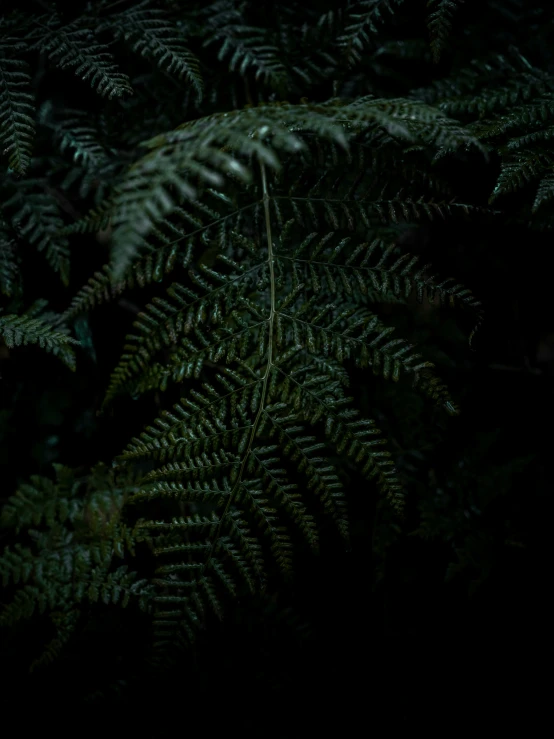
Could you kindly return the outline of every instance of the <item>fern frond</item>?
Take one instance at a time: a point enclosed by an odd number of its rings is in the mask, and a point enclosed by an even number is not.
[[[106,96],[110,99],[127,95],[133,92],[127,76],[118,71],[111,54],[106,46],[97,42],[91,29],[95,24],[85,17],[80,17],[65,26],[59,26],[51,18],[49,32],[37,44],[37,48],[61,69],[73,69],[75,74],[85,81],[89,81],[91,87],[97,91],[99,95]]]
[[[10,213],[9,220],[14,230],[21,239],[37,247],[39,252],[44,251],[50,266],[59,274],[64,285],[69,283],[69,247],[67,239],[59,233],[63,225],[58,205],[54,197],[46,191],[38,192],[31,189],[35,182],[28,179],[3,205],[6,219]]]
[[[17,493],[9,499],[2,513],[2,525],[19,531],[26,530],[31,540],[30,547],[18,542],[12,548],[6,547],[0,558],[0,572],[5,586],[12,582],[17,588],[14,597],[0,612],[0,624],[9,625],[31,617],[35,612],[44,613],[48,611],[57,631],[56,637],[50,642],[42,656],[31,665],[31,669],[47,663],[61,650],[75,630],[79,610],[75,607],[84,602],[120,603],[124,608],[131,600],[148,611],[152,590],[150,585],[125,565],[112,568],[113,557],[123,557],[126,552],[133,554],[135,536],[120,520],[120,511],[128,495],[136,492],[133,477],[126,471],[114,471],[99,465],[86,475],[76,476],[75,471],[60,464],[54,464],[55,480],[36,475],[19,487]]]
[[[530,132],[521,136],[510,139],[506,145],[508,150],[512,150],[526,148],[538,143],[549,142],[554,136],[554,127],[548,127],[544,129]]]
[[[430,89],[414,91],[413,97],[437,106],[448,116],[477,115],[482,118],[508,108],[512,109],[542,96],[546,96],[554,90],[554,77],[545,71],[535,68],[514,49],[509,57],[499,54],[493,55],[485,61],[477,60],[451,77],[434,82]]]
[[[416,101],[403,98],[389,98],[385,99],[366,97],[346,105],[343,110],[350,124],[373,122],[393,137],[400,138],[409,142],[417,142],[453,150],[462,147],[474,146],[483,151],[480,141],[456,121],[446,117],[439,108],[432,107],[421,101]]]
[[[73,370],[75,369],[75,360],[73,352],[69,349],[68,344],[79,344],[79,342],[60,331],[56,331],[43,320],[23,315],[0,315],[0,334],[9,348],[32,343],[38,343],[40,347],[59,355],[62,360]]]
[[[18,273],[18,263],[16,247],[8,232],[7,224],[0,220],[0,290],[3,295],[10,296],[13,294]]]
[[[51,528],[57,520],[63,523],[67,520],[74,520],[79,510],[80,504],[75,498],[78,488],[78,483],[71,469],[59,464],[53,464],[56,475],[56,481],[38,475],[32,476],[29,483],[22,483],[15,494],[8,501],[3,508],[0,520],[2,526],[14,528],[18,534],[21,529],[39,526],[43,522]]]
[[[196,202],[199,194],[197,184],[221,188],[224,182],[236,181],[244,185],[251,181],[251,172],[246,163],[255,156],[276,172],[282,167],[278,156],[303,151],[307,146],[296,132],[315,135],[320,139],[347,148],[347,138],[345,134],[378,127],[397,137],[434,145],[448,150],[471,145],[481,148],[479,141],[466,133],[454,122],[447,119],[438,111],[422,104],[407,100],[363,99],[348,105],[336,100],[320,105],[266,104],[229,113],[215,115],[183,124],[174,132],[163,134],[143,144],[151,152],[130,168],[112,201],[113,243],[113,270],[115,280],[121,278],[155,224],[175,210],[178,199]]]
[[[0,610],[0,625],[12,625],[41,613],[52,638],[30,668],[39,668],[73,647],[86,620],[102,610],[133,605],[154,616],[155,644],[171,656],[214,618],[224,619],[228,602],[274,590],[274,578],[294,574],[297,553],[324,547],[327,533],[349,549],[347,490],[358,487],[379,496],[374,542],[380,557],[389,543],[379,521],[381,501],[389,518],[402,517],[405,495],[428,446],[417,420],[429,411],[436,441],[443,432],[435,417],[459,412],[454,398],[436,367],[446,359],[442,347],[427,348],[422,341],[435,333],[439,305],[464,309],[479,327],[482,307],[469,289],[405,252],[405,243],[434,250],[444,228],[427,223],[494,212],[478,205],[487,175],[475,153],[499,152],[502,169],[493,198],[537,182],[535,202],[513,217],[551,231],[547,205],[554,195],[552,149],[554,79],[547,65],[535,67],[514,48],[503,54],[488,54],[460,69],[479,47],[468,28],[468,52],[456,48],[451,76],[408,94],[444,51],[459,0],[429,0],[421,13],[399,0],[357,0],[301,6],[284,0],[264,5],[238,0],[200,2],[102,0],[43,16],[7,9],[0,24],[0,139],[10,171],[1,181],[0,290],[9,298],[0,314],[0,344],[39,343],[74,367],[76,343],[94,359],[110,336],[99,323],[93,335],[85,313],[132,290],[124,306],[134,319],[108,382],[101,411],[125,416],[124,394],[140,416],[139,396],[165,410],[135,433],[111,467],[75,470],[55,464],[53,479],[33,474],[4,502],[1,519],[9,545],[0,553],[0,573],[9,591]],[[90,256],[97,270],[61,315],[46,310],[46,301],[36,301],[25,313],[23,278],[36,265],[20,246],[34,245],[68,285],[70,236],[78,249],[99,242]],[[70,99],[74,85],[59,87],[69,69],[101,97],[97,114],[85,101]],[[514,15],[503,44],[523,17],[533,31],[545,11],[524,10],[525,0],[511,0]],[[468,168],[483,180],[464,197],[456,197],[459,173]],[[92,397],[83,412],[62,422],[91,435]],[[425,301],[412,322],[402,318],[401,304]],[[31,159],[35,123],[31,87],[38,94],[37,155]],[[437,339],[446,345],[459,337],[449,324]],[[145,307],[136,315],[137,288],[146,288]],[[15,400],[0,416],[8,423],[21,405]],[[494,0],[486,0],[485,19],[502,10]],[[27,375],[6,377],[25,393]],[[533,59],[542,59],[545,37],[538,37]],[[39,0],[47,14],[58,2]],[[29,284],[41,283],[40,263]],[[418,469],[416,492],[425,489]],[[21,179],[32,160],[32,177]]]
[[[427,20],[428,27],[431,40],[431,49],[435,63],[439,61],[441,54],[445,47],[450,32],[452,28],[452,20],[459,4],[464,2],[464,0],[428,0],[427,6],[430,10]]]
[[[149,0],[134,7],[117,14],[110,15],[108,19],[98,27],[98,31],[109,30],[117,39],[121,39],[128,43],[134,52],[154,61],[163,70],[180,78],[184,78],[195,89],[197,105],[202,101],[204,84],[200,70],[199,59],[186,47],[186,41],[178,27],[168,21],[163,10],[149,7]]]
[[[554,99],[549,95],[542,95],[537,98],[523,105],[509,107],[491,118],[475,121],[467,125],[466,129],[481,140],[497,140],[515,130],[538,126],[547,123],[554,111]],[[508,140],[507,148],[520,148],[542,138],[549,138],[551,129],[547,128],[519,136]]]
[[[35,133],[34,110],[34,99],[30,89],[31,78],[28,65],[16,57],[22,50],[22,44],[12,40],[8,39],[0,41],[0,144],[4,156],[8,156],[9,167],[17,174],[24,174],[30,165]]]
[[[304,423],[316,424],[322,416],[327,418],[325,429],[331,443],[364,464],[363,471],[397,498],[399,487],[388,453],[374,449],[383,444],[373,423],[357,419],[355,411],[344,407],[346,400],[337,386],[299,363],[297,379],[287,371],[285,383],[281,388],[280,366],[286,366],[286,358],[277,355],[268,385],[268,402],[263,404],[263,377],[246,381],[231,371],[218,376],[223,392],[208,384],[190,400],[183,400],[132,443],[122,457],[122,461],[144,455],[170,463],[147,474],[144,479],[149,488],[137,495],[137,500],[168,496],[184,501],[206,501],[214,512],[206,519],[175,519],[171,522],[141,521],[138,526],[153,531],[188,531],[197,544],[183,544],[181,538],[159,540],[155,550],[159,556],[170,557],[170,563],[158,568],[157,586],[162,591],[154,599],[159,609],[157,621],[159,639],[170,638],[173,628],[182,628],[193,638],[196,624],[202,623],[211,600],[205,592],[214,572],[233,593],[238,585],[227,568],[236,569],[251,589],[256,575],[263,577],[265,568],[259,546],[249,534],[246,521],[250,519],[268,533],[272,557],[285,575],[291,568],[290,538],[280,523],[279,508],[296,523],[312,547],[318,546],[314,522],[297,494],[297,484],[291,481],[282,462],[283,455],[295,463],[300,474],[306,477],[306,488],[321,498],[325,508],[335,519],[343,536],[347,536],[342,485],[324,450],[326,446],[304,431]],[[221,605],[211,602],[211,608],[221,617]],[[237,415],[242,421],[242,428],[232,419]],[[278,445],[270,441],[274,435],[280,441]],[[228,453],[234,446],[239,454]],[[233,539],[239,549],[229,546]],[[260,441],[253,444],[254,432]],[[188,554],[188,562],[178,558]],[[223,507],[223,515],[214,513]]]
[[[352,359],[362,366],[372,364],[374,372],[398,380],[401,371],[412,373],[415,385],[450,413],[457,412],[443,383],[430,372],[431,364],[422,360],[402,339],[390,340],[390,332],[362,303],[368,288],[406,294],[414,290],[455,303],[456,299],[477,311],[479,305],[467,290],[449,280],[438,283],[408,255],[393,258],[394,244],[388,249],[379,241],[357,245],[351,239],[313,233],[299,243],[294,219],[281,226],[279,235],[264,254],[261,241],[236,234],[212,266],[202,265],[189,272],[191,287],[172,285],[167,300],[155,299],[134,324],[135,333],[127,337],[126,352],[112,377],[106,403],[124,388],[135,394],[187,378],[202,378],[206,371],[215,371],[215,383],[204,379],[202,392],[194,390],[132,441],[120,459],[121,464],[148,459],[162,464],[144,476],[145,489],[132,498],[135,503],[161,498],[208,506],[212,513],[199,536],[198,522],[179,518],[170,522],[141,520],[139,527],[153,532],[170,531],[154,545],[158,556],[170,557],[170,563],[159,568],[157,607],[156,627],[160,643],[170,640],[173,628],[183,629],[192,639],[196,625],[203,624],[208,607],[221,617],[221,606],[210,589],[218,578],[231,593],[238,589],[237,573],[250,589],[254,580],[253,561],[263,574],[262,557],[242,542],[242,555],[230,546],[237,516],[267,532],[271,558],[285,575],[291,568],[291,541],[278,513],[291,517],[312,547],[318,546],[313,518],[298,493],[300,486],[288,471],[292,462],[307,491],[315,492],[345,538],[348,534],[341,480],[327,453],[327,444],[355,462],[366,477],[374,481],[395,507],[402,508],[402,487],[390,453],[382,449],[385,442],[372,420],[360,418],[344,391],[344,379],[333,369]],[[243,248],[250,257],[248,268],[237,261],[236,250]],[[270,196],[266,196],[266,228],[270,228]],[[322,302],[321,295],[337,295],[337,304]],[[326,444],[311,429],[322,431]]]
[[[317,545],[314,522],[298,492],[301,488],[289,470],[291,462],[306,489],[316,493],[344,536],[348,536],[341,480],[327,453],[327,445],[353,461],[400,510],[402,505],[401,481],[374,421],[360,418],[344,392],[344,378],[336,369],[351,360],[395,381],[404,373],[412,375],[415,386],[450,413],[457,412],[446,388],[408,342],[395,338],[366,305],[368,294],[404,297],[415,290],[419,297],[464,304],[479,313],[479,305],[468,290],[450,280],[439,282],[408,255],[398,255],[395,243],[387,248],[380,239],[365,243],[334,233],[303,232],[310,222],[330,221],[337,232],[360,221],[372,231],[377,217],[385,224],[449,213],[468,205],[419,200],[372,200],[368,192],[358,193],[359,178],[338,177],[334,187],[338,198],[318,197],[322,178],[306,193],[306,181],[298,194],[283,196],[279,189],[281,166],[273,149],[275,139],[284,154],[297,150],[298,163],[309,163],[311,134],[324,135],[324,145],[313,153],[325,167],[329,155],[338,171],[340,158],[334,142],[343,145],[344,129],[371,136],[377,129],[394,139],[454,148],[477,140],[433,108],[411,101],[368,98],[351,105],[336,101],[318,106],[263,106],[227,114],[222,135],[219,115],[202,120],[202,127],[227,149],[258,163],[262,173],[262,198],[249,178],[230,179],[230,188],[244,188],[254,197],[246,232],[230,231],[221,239],[216,259],[189,269],[189,284],[174,283],[165,299],[155,298],[136,321],[106,395],[105,404],[123,390],[135,395],[188,378],[202,382],[202,391],[193,390],[131,443],[119,461],[124,465],[142,459],[162,463],[144,477],[145,488],[134,497],[134,503],[161,498],[210,507],[215,525],[200,534],[190,519],[173,519],[173,523],[142,521],[139,526],[153,532],[170,531],[154,545],[157,554],[171,559],[159,569],[156,626],[160,642],[170,639],[174,626],[193,637],[195,627],[203,623],[209,607],[220,617],[222,608],[212,588],[218,580],[231,593],[238,589],[237,573],[251,589],[255,570],[264,573],[263,556],[236,539],[235,517],[266,531],[272,560],[285,575],[291,568],[290,538],[279,514],[291,517],[312,547]],[[156,153],[161,146],[174,154],[185,141],[192,152],[199,123],[193,121],[146,144]],[[209,232],[209,220],[191,238]],[[337,295],[336,300],[322,301],[324,294]],[[156,160],[147,155],[139,166]]]
[[[500,196],[506,193],[515,191],[522,188],[532,180],[540,176],[554,165],[554,154],[543,149],[519,150],[508,155],[502,163],[501,172],[494,190],[488,202],[493,202]]]
[[[209,186],[221,186],[226,175],[247,183],[251,177],[249,169],[237,158],[237,154],[247,158],[255,155],[272,168],[280,167],[275,150],[292,151],[302,148],[302,143],[287,127],[280,123],[282,116],[281,106],[266,105],[233,113],[212,116],[197,123],[193,122],[184,124],[174,132],[159,136],[143,145],[152,151],[132,167],[113,200],[114,277],[118,279],[133,259],[138,248],[155,223],[176,209],[175,193],[179,198],[194,201],[197,197],[196,181]],[[302,123],[317,129],[320,136],[334,136],[341,142],[345,142],[341,128],[322,115],[307,115],[308,110],[302,110]],[[263,138],[270,136],[271,144],[264,143]],[[257,129],[259,133],[256,137],[252,135]]]
[[[554,197],[554,172],[548,172],[540,181],[533,205],[533,212],[535,212],[545,203],[551,201]]]
[[[90,117],[79,111],[66,110],[62,121],[48,123],[54,132],[54,139],[62,154],[69,154],[74,163],[88,169],[95,169],[99,168],[108,161],[108,153],[100,143],[98,130],[90,126]]]
[[[204,47],[213,44],[219,44],[218,60],[222,61],[229,57],[229,71],[238,71],[243,78],[251,67],[255,70],[255,79],[265,81],[270,88],[282,95],[287,88],[288,76],[279,48],[269,42],[267,29],[263,29],[242,25],[226,25],[222,27],[214,24],[215,30],[204,42]]]
[[[241,219],[248,210],[248,205],[239,206],[233,199],[208,187],[203,193],[202,201],[185,202],[175,207],[171,215],[156,223],[146,239],[141,240],[140,251],[144,254],[129,266],[121,279],[115,281],[111,265],[105,265],[101,272],[97,272],[73,299],[70,307],[64,314],[64,321],[72,320],[80,313],[91,309],[101,302],[115,298],[128,288],[140,287],[161,281],[177,267],[183,269],[189,266],[193,257],[193,245],[200,234],[204,246],[214,240],[223,243],[228,237],[233,227],[239,227]],[[107,224],[100,216],[95,226],[93,220],[78,222],[75,228],[64,229],[64,233],[80,231],[84,227],[94,229]]]
[[[56,635],[44,648],[41,655],[32,662],[29,668],[29,672],[31,673],[50,664],[58,659],[63,649],[70,640],[77,628],[79,617],[79,613],[75,608],[67,611],[55,611],[50,614],[50,618],[56,629]]]
[[[376,24],[382,21],[384,12],[394,15],[396,6],[400,6],[404,0],[358,0],[358,2],[353,2],[345,18],[345,26],[343,31],[337,39],[337,45],[351,67],[360,62],[362,58],[361,53],[370,43],[370,34],[377,34],[378,28]]]

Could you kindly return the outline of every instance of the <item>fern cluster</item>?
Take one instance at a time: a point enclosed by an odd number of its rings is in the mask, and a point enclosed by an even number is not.
[[[478,223],[498,217],[504,196],[532,185],[532,206],[519,206],[514,218],[550,229],[549,206],[554,190],[551,115],[554,78],[515,49],[458,65],[430,84],[405,67],[403,90],[394,87],[397,65],[443,61],[461,3],[435,0],[415,10],[399,0],[368,0],[302,5],[280,1],[264,6],[232,0],[198,3],[103,2],[79,2],[68,12],[42,1],[44,16],[8,9],[0,21],[0,134],[4,166],[0,220],[0,334],[9,350],[34,341],[75,369],[74,344],[97,359],[88,321],[98,306],[146,294],[106,383],[98,423],[127,412],[126,398],[153,397],[164,408],[114,456],[80,477],[56,463],[56,479],[34,475],[5,503],[3,521],[17,537],[0,558],[5,586],[16,587],[0,618],[7,625],[47,611],[57,633],[35,665],[52,659],[80,625],[84,603],[136,603],[153,618],[155,645],[162,655],[173,654],[175,645],[193,642],[209,611],[222,618],[233,598],[264,592],[276,571],[292,576],[298,539],[318,551],[321,512],[332,520],[348,548],[347,485],[354,470],[402,523],[407,483],[375,414],[364,415],[351,387],[353,375],[365,370],[368,382],[390,381],[420,394],[422,413],[457,415],[459,404],[424,349],[396,330],[387,308],[423,304],[456,308],[468,327],[469,344],[483,320],[482,304],[467,285],[427,264],[403,245],[405,235],[428,223]],[[498,155],[502,166],[488,203],[460,194],[447,163],[486,163]],[[43,268],[60,281],[52,312],[44,312],[47,302],[28,293]],[[155,557],[154,575],[129,568],[128,560],[140,545]],[[92,275],[82,287],[72,273],[82,274],[81,252],[94,248]],[[430,46],[408,36],[413,12],[428,30]]]
[[[11,601],[5,604],[0,619],[1,626],[9,626],[23,619],[30,619],[36,611],[48,614],[55,629],[55,635],[29,667],[33,670],[54,660],[86,614],[84,604],[98,602],[127,605],[133,599],[143,608],[148,609],[151,586],[122,561],[126,553],[134,554],[135,539],[132,531],[120,519],[122,505],[134,489],[128,474],[121,476],[99,464],[87,475],[79,477],[69,468],[54,463],[55,480],[37,475],[32,476],[29,482],[21,484],[15,495],[11,496],[3,508],[1,523],[4,528],[14,529],[16,533],[25,532],[26,539],[6,548],[0,560],[3,587],[18,586]]]

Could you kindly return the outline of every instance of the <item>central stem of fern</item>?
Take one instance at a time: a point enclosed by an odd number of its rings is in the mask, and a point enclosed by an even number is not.
[[[264,409],[273,356],[273,333],[276,310],[276,287],[272,237],[266,169],[264,163],[260,160],[267,244],[269,273],[270,279],[270,310],[267,322],[268,331],[267,362],[262,380],[262,391],[255,419],[252,425],[248,444],[241,462],[239,473],[231,491],[224,509],[219,521],[209,554],[202,569],[203,575],[212,558],[214,550],[220,535],[223,523],[240,487],[248,459],[252,449],[262,413]]]

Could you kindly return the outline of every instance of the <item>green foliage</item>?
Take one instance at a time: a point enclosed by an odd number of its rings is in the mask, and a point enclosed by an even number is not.
[[[387,15],[394,15],[397,6],[401,5],[404,0],[361,0],[357,2],[349,3],[344,14],[343,30],[336,40],[338,46],[350,66],[354,66],[362,60],[362,52],[371,42],[370,34],[378,34],[378,24],[383,22]],[[323,25],[324,19],[322,18],[319,23]],[[332,17],[329,12],[326,19]]]
[[[29,668],[33,670],[52,661],[71,637],[79,622],[79,613],[85,603],[120,603],[124,608],[132,600],[146,610],[149,606],[150,586],[125,564],[117,564],[117,558],[122,559],[127,551],[134,553],[135,540],[133,532],[119,519],[124,500],[135,490],[129,475],[118,475],[99,464],[88,476],[77,477],[72,469],[55,464],[55,480],[36,475],[27,483],[23,483],[2,509],[1,527],[25,533],[25,539],[5,548],[0,560],[0,569],[5,589],[11,584],[18,586],[10,603],[5,603],[0,616],[0,624],[6,626],[32,617],[35,612],[48,614],[57,634]]]
[[[455,78],[437,81],[431,90],[418,90],[416,94],[450,115],[463,119],[466,123],[465,129],[492,149],[496,149],[501,156],[501,171],[489,202],[495,202],[504,195],[525,188],[531,183],[535,183],[534,212],[550,199],[550,172],[553,162],[549,142],[553,134],[549,122],[553,107],[554,79],[550,73],[532,66],[530,62],[515,49],[511,49],[509,55],[494,55],[485,63],[477,60],[469,67],[458,72]]]
[[[133,93],[128,78],[118,70],[107,46],[96,42],[94,32],[90,24],[95,22],[85,15],[70,23],[62,25],[56,16],[37,20],[48,28],[48,32],[37,44],[38,50],[61,69],[73,69],[75,74],[83,80],[88,82],[100,95],[111,98]]]
[[[18,272],[17,251],[13,240],[11,239],[5,224],[0,223],[0,279],[1,291],[3,295],[8,296],[12,295],[15,287],[14,282],[17,280]]]
[[[0,139],[8,170],[1,179],[0,262],[0,333],[8,348],[35,342],[75,369],[74,345],[80,346],[78,367],[97,366],[104,398],[96,393],[85,422],[113,432],[119,449],[83,475],[55,461],[55,480],[32,472],[3,506],[2,521],[12,538],[0,560],[5,587],[11,589],[0,623],[9,626],[46,613],[55,634],[32,669],[61,656],[97,603],[125,606],[133,601],[153,619],[156,659],[173,657],[237,599],[254,596],[294,575],[299,551],[319,551],[332,521],[343,549],[350,546],[351,525],[346,512],[356,478],[386,508],[393,523],[372,542],[384,557],[386,536],[401,529],[413,489],[381,399],[396,393],[401,419],[417,406],[414,428],[458,415],[459,388],[450,391],[443,372],[449,357],[403,326],[401,316],[436,315],[438,307],[455,308],[470,344],[484,319],[481,304],[470,287],[479,283],[479,268],[460,280],[435,269],[416,251],[419,234],[445,223],[454,232],[499,215],[502,202],[533,183],[532,205],[514,206],[513,219],[546,229],[554,189],[551,115],[554,84],[551,74],[516,50],[454,61],[451,72],[437,80],[423,40],[413,38],[412,23],[428,24],[432,59],[444,56],[458,2],[430,0],[427,10],[394,0],[319,2],[314,8],[277,1],[265,10],[250,2],[176,3],[78,3],[68,12],[45,0],[45,16],[7,10],[0,26]],[[437,497],[419,499],[417,535],[424,539],[443,536],[460,559],[447,570],[451,576],[488,552],[489,532],[468,532]],[[481,198],[474,186],[495,155],[501,158],[494,189]],[[46,301],[31,303],[42,285],[55,310],[45,314]],[[137,425],[125,447],[121,430],[129,417]],[[464,187],[455,167],[470,171],[472,187]],[[118,338],[121,310],[135,314],[125,325]],[[366,386],[373,389],[375,402],[361,402]],[[415,235],[416,250],[405,246],[406,235]]]
[[[438,62],[446,44],[452,27],[452,19],[458,7],[465,0],[428,0],[428,6],[430,10],[427,20],[429,31],[431,38],[431,45],[434,61]]]
[[[30,343],[38,343],[43,348],[58,353],[63,346],[65,350],[66,361],[70,356],[69,365],[74,370],[73,354],[67,354],[68,348],[63,345],[80,343],[64,333],[54,330],[41,320],[24,315],[20,316],[14,315],[0,315],[0,332],[7,346],[12,347]]]
[[[28,67],[23,60],[15,58],[21,46],[14,40],[8,37],[3,39],[0,51],[0,140],[4,155],[8,155],[8,162],[11,169],[16,172],[22,174],[27,170],[30,162],[35,131],[33,101],[33,97],[29,91],[31,80]]]
[[[111,14],[96,30],[100,32],[107,29],[117,38],[124,39],[131,47],[133,51],[153,61],[162,69],[176,75],[179,79],[183,78],[196,90],[197,102],[201,101],[203,90],[203,80],[200,72],[198,59],[187,49],[185,41],[186,35],[172,24],[161,9],[150,8],[148,0],[120,13]]]
[[[36,247],[40,253],[44,251],[47,259],[53,270],[59,274],[63,283],[67,285],[69,281],[69,247],[67,239],[59,234],[63,222],[61,218],[60,209],[52,193],[47,190],[39,192],[40,182],[29,179],[17,184],[13,191],[12,197],[3,203],[3,208],[12,229],[19,238]]]

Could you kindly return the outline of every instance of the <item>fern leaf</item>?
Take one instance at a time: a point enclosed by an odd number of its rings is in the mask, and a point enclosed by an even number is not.
[[[68,519],[74,521],[79,509],[79,504],[74,498],[79,487],[71,469],[55,463],[56,481],[38,475],[32,476],[29,483],[22,483],[15,494],[11,496],[2,510],[1,522],[2,526],[14,528],[18,534],[22,528],[38,527],[44,520],[47,526],[52,527],[56,521],[64,522]]]
[[[535,212],[545,203],[552,200],[554,197],[554,172],[548,172],[540,181],[533,205],[533,212]]]
[[[431,38],[431,48],[434,61],[438,62],[447,42],[448,36],[452,27],[452,19],[460,4],[465,0],[429,0],[428,5],[431,11],[428,16],[427,21],[429,31]]]
[[[62,121],[49,123],[55,134],[55,141],[62,154],[70,154],[72,161],[76,164],[88,169],[98,169],[108,161],[108,153],[99,142],[99,135],[97,130],[90,125],[90,116],[85,116],[81,111],[64,111],[64,117]]]
[[[531,149],[518,151],[511,154],[502,162],[500,175],[489,202],[494,202],[500,195],[522,188],[533,179],[538,177],[554,164],[554,159],[553,155],[542,149],[535,150]]]
[[[131,265],[121,279],[114,280],[111,265],[105,265],[101,272],[97,272],[74,298],[69,309],[64,313],[64,321],[72,320],[80,313],[91,309],[101,302],[115,298],[128,288],[141,287],[160,281],[178,267],[184,269],[190,265],[193,255],[193,245],[198,234],[202,232],[206,243],[212,236],[224,239],[234,223],[241,215],[241,210],[234,201],[213,190],[209,189],[204,192],[202,201],[188,202],[175,208],[171,216],[163,219],[153,227],[147,238],[141,241],[141,252],[145,253]],[[87,225],[94,229],[93,222],[84,221],[74,229],[65,229],[64,233],[78,231]]]
[[[149,2],[142,2],[135,7],[109,17],[107,21],[99,26],[99,31],[109,29],[116,38],[125,40],[135,52],[154,61],[163,70],[180,78],[184,78],[195,89],[197,105],[201,102],[204,87],[198,58],[186,47],[185,39],[176,26],[168,22],[163,11],[148,7]]]
[[[7,154],[9,167],[17,174],[24,174],[28,169],[31,159],[35,130],[33,96],[30,91],[31,79],[28,66],[25,62],[14,57],[20,50],[21,44],[8,41],[0,44],[0,143],[5,157]]]
[[[221,61],[229,57],[229,71],[239,71],[241,78],[245,76],[248,69],[252,67],[255,71],[255,79],[264,81],[275,91],[282,93],[287,89],[288,76],[279,48],[268,42],[266,30],[243,25],[225,26],[217,28],[204,42],[204,46],[216,43],[220,45],[217,60]]]
[[[353,4],[345,19],[345,27],[342,33],[337,39],[337,44],[351,67],[361,61],[361,53],[370,43],[370,34],[377,34],[378,29],[376,23],[381,22],[385,11],[391,15],[395,14],[395,6],[400,6],[404,0],[360,0]]]
[[[80,17],[74,21],[64,26],[52,27],[46,37],[36,44],[39,50],[57,65],[61,69],[73,69],[75,74],[87,82],[102,96],[106,96],[110,99],[133,93],[127,76],[119,72],[107,47],[97,42],[91,29],[87,22],[86,17]]]
[[[127,496],[136,490],[133,476],[124,471],[114,471],[99,465],[85,475],[78,477],[72,469],[55,464],[55,480],[35,475],[10,498],[2,513],[2,524],[18,531],[25,529],[31,534],[32,547],[25,547],[18,543],[12,548],[6,547],[0,558],[0,571],[4,584],[12,583],[17,586],[13,600],[5,605],[0,615],[0,623],[9,625],[30,617],[36,612],[48,612],[58,634],[47,646],[42,656],[32,663],[31,670],[51,661],[65,645],[77,626],[78,603],[86,602],[120,603],[124,608],[131,600],[145,610],[150,608],[152,586],[125,565],[112,567],[113,558],[129,551],[133,554],[134,536],[119,519],[119,513]]]
[[[154,296],[136,318],[109,383],[103,409],[121,393],[137,396],[187,381],[181,399],[132,440],[116,461],[119,469],[146,470],[134,486],[128,505],[150,506],[156,513],[138,520],[130,533],[115,514],[120,551],[135,541],[147,541],[158,561],[151,599],[157,643],[161,648],[195,638],[195,630],[224,615],[226,599],[259,589],[277,570],[286,576],[292,572],[296,530],[313,550],[318,549],[317,513],[319,505],[347,541],[348,527],[342,468],[353,466],[401,513],[403,502],[402,480],[376,422],[359,414],[347,392],[349,367],[371,368],[375,375],[401,383],[406,376],[431,401],[453,415],[457,410],[448,390],[424,355],[380,320],[374,301],[406,299],[409,295],[467,308],[480,316],[480,306],[468,289],[450,279],[439,279],[400,248],[397,239],[402,223],[472,212],[472,205],[456,202],[436,177],[417,177],[421,161],[471,147],[486,150],[478,136],[434,106],[408,98],[376,98],[369,95],[350,102],[337,98],[321,103],[265,103],[190,120],[141,144],[144,154],[123,175],[112,197],[96,214],[113,229],[111,261],[76,298],[66,317],[117,295],[124,286],[152,284]],[[124,568],[108,569],[116,549],[111,534],[90,556],[97,564],[93,574],[83,563],[78,598],[117,603],[132,589]],[[248,56],[243,47],[232,62],[242,75],[257,71],[268,82],[274,43],[270,34],[263,37],[267,57]],[[363,45],[369,37],[367,16],[393,3],[359,2],[360,25],[351,33]],[[155,285],[176,267],[173,285],[158,295]],[[93,532],[112,531],[99,512]],[[98,228],[95,214],[72,231]],[[389,171],[391,182],[374,183],[376,171]],[[241,38],[249,25],[231,13]],[[221,41],[218,29],[203,34]]]
[[[348,122],[367,129],[378,125],[388,131],[409,140],[422,140],[449,149],[474,144],[481,149],[481,144],[453,122],[444,118],[438,110],[406,100],[383,101],[370,99],[346,105],[333,102],[321,106],[278,104],[267,104],[202,119],[202,125],[192,122],[181,125],[176,131],[159,136],[143,144],[151,152],[131,167],[112,201],[114,279],[119,280],[132,262],[153,227],[177,208],[177,199],[197,202],[198,185],[221,187],[228,177],[246,184],[251,180],[251,171],[241,160],[249,161],[254,155],[275,171],[282,166],[277,155],[302,151],[306,145],[294,131],[311,132],[323,140],[332,141],[346,149],[347,143],[343,123]]]
[[[483,61],[478,59],[470,66],[443,80],[437,80],[429,90],[414,90],[413,97],[438,106],[446,115],[459,117],[466,114],[477,115],[481,118],[508,108],[510,113],[516,113],[518,107],[531,103],[537,98],[538,108],[542,107],[541,100],[554,90],[554,79],[546,72],[533,67],[522,55],[513,50],[510,56],[496,54]]]
[[[54,270],[59,273],[63,283],[67,285],[69,281],[69,248],[67,239],[59,234],[63,223],[56,200],[47,192],[33,192],[26,189],[36,183],[29,180],[24,183],[24,187],[18,188],[11,198],[4,203],[5,213],[12,213],[10,220],[13,228],[20,238],[36,246],[39,251],[45,251],[46,258]]]
[[[194,124],[186,124],[174,133],[158,137],[144,144],[153,151],[133,166],[114,199],[113,233],[114,255],[114,278],[118,280],[132,260],[143,241],[156,223],[176,209],[177,205],[174,193],[181,199],[196,201],[197,189],[191,178],[210,186],[223,184],[225,174],[237,177],[244,182],[249,182],[251,172],[229,150],[235,150],[245,158],[255,153],[271,167],[278,168],[279,162],[273,149],[250,135],[250,117],[254,127],[264,113],[252,117],[246,109],[240,118],[234,115],[229,121],[223,116],[215,116],[208,126],[195,129]],[[297,137],[281,127],[272,133],[280,148],[288,150],[302,146]],[[275,108],[270,108],[268,113],[276,113]],[[150,176],[153,171],[157,172],[156,176]]]
[[[4,295],[9,296],[13,294],[18,273],[18,264],[16,246],[12,239],[10,238],[6,224],[0,221],[0,290]]]
[[[66,364],[73,370],[75,369],[75,361],[74,356],[67,345],[80,343],[62,332],[54,330],[43,320],[22,315],[9,315],[0,315],[0,332],[7,346],[11,348],[31,343],[38,343],[40,347],[59,355]]]

